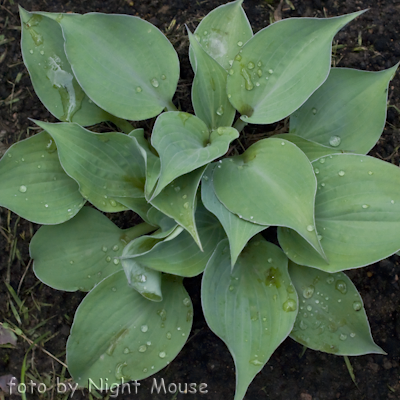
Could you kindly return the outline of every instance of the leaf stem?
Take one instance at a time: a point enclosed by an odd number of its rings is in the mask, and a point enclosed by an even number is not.
[[[175,105],[173,104],[172,100],[167,104],[166,109],[168,111],[179,111]]]
[[[149,233],[155,231],[157,228],[145,222],[144,222],[124,230],[124,237],[130,241],[136,238]]]
[[[234,124],[233,127],[234,128],[240,133],[244,128],[244,127],[248,125],[248,123],[244,121],[239,118],[238,118]]]
[[[125,133],[128,134],[134,129],[132,125],[127,121],[110,114],[109,118],[110,122],[114,123],[115,125]]]

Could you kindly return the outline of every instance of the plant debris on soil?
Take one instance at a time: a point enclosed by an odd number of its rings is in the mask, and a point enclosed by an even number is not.
[[[68,399],[115,398],[114,394],[83,390],[72,391],[73,383],[65,366],[65,347],[75,311],[85,294],[56,291],[41,283],[34,275],[29,254],[29,241],[39,226],[24,220],[6,209],[0,207],[0,328],[13,332],[17,339],[0,345],[0,377],[9,375],[26,384],[26,399]],[[395,255],[374,265],[347,272],[362,295],[375,342],[386,351],[387,355],[374,354],[350,358],[355,378],[354,383],[343,357],[308,350],[303,354],[302,346],[288,338],[277,350],[249,387],[245,399],[325,400],[336,399],[356,400],[369,399],[379,400],[400,399],[400,315],[399,256]],[[245,0],[243,5],[255,33],[275,20],[291,17],[331,17],[369,8],[366,12],[339,32],[334,39],[332,61],[334,66],[376,71],[391,67],[400,61],[400,0]],[[235,387],[234,363],[225,345],[207,327],[201,311],[200,292],[201,277],[184,280],[193,302],[195,314],[191,336],[182,351],[170,365],[155,375],[140,382],[138,388],[130,384],[130,392],[118,395],[124,399],[233,399]],[[98,12],[135,15],[147,20],[159,28],[173,44],[181,60],[181,76],[174,102],[182,110],[192,112],[190,93],[193,74],[188,58],[188,41],[185,24],[193,31],[207,13],[225,2],[214,0],[140,0],[91,1],[71,0],[20,0],[19,4],[28,11],[73,12],[79,13]],[[21,56],[20,45],[21,28],[16,0],[0,0],[0,156],[14,143],[40,131],[28,118],[52,122],[58,122],[42,105],[35,94]],[[400,130],[400,81],[398,72],[389,86],[387,122],[381,138],[369,154],[399,166]],[[256,141],[277,132],[287,132],[287,120],[267,127],[247,126],[232,151],[239,153]],[[173,393],[167,391],[169,383],[181,384],[182,389],[185,383],[207,384],[207,394]],[[108,215],[119,226],[124,229],[138,222],[138,217],[131,212]],[[150,393],[155,378],[158,386],[163,378],[167,392]],[[153,120],[134,123],[135,127],[143,127],[149,135]],[[9,399],[21,399],[16,394]]]

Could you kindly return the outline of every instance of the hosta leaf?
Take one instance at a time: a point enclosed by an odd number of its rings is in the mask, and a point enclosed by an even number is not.
[[[153,25],[137,17],[126,15],[110,15],[99,13],[89,13],[84,15],[74,14],[58,14],[42,13],[58,21],[62,27],[65,43],[65,51],[73,69],[74,74],[85,92],[99,106],[110,113],[118,117],[131,120],[144,120],[158,115],[165,107],[169,106],[176,89],[179,73],[179,62],[176,52],[165,36]]]
[[[30,255],[34,262],[34,270],[37,277],[46,284],[56,289],[67,291],[74,291],[78,290],[89,291],[102,280],[116,271],[122,268],[119,258],[125,245],[134,238],[149,232],[152,228],[145,223],[126,230],[121,230],[99,211],[89,207],[84,207],[74,218],[69,221],[59,225],[41,227],[32,238],[30,245]]]
[[[289,277],[286,257],[278,247],[265,241],[262,237],[257,237],[251,240],[240,256],[232,272],[227,240],[220,243],[214,253],[207,266],[203,276],[202,287],[202,302],[203,310],[207,323],[213,332],[225,342],[234,359],[236,370],[236,389],[235,400],[241,400],[254,377],[263,367],[275,350],[289,334],[293,327],[297,312],[297,295]]]
[[[162,277],[161,272],[149,269],[150,268],[143,267],[139,264],[133,259],[122,259],[122,263],[129,285],[136,290],[143,296],[147,299],[153,301],[159,302],[163,300],[161,289],[161,281]]]
[[[323,254],[315,231],[314,212],[314,204],[316,188],[316,181],[311,164],[303,152],[293,144],[282,139],[269,138],[255,143],[241,155],[222,160],[214,170],[213,179],[215,193],[220,201],[229,211],[250,222],[262,225],[274,225],[290,227],[298,232],[316,249]]]
[[[24,62],[29,72],[35,92],[48,110],[57,118],[63,121],[72,121],[84,125],[91,125],[110,119],[110,115],[91,101],[78,83],[73,73],[64,51],[64,41],[61,29],[58,23],[51,19],[35,13],[29,13],[20,6],[21,25],[22,29],[21,48]]]
[[[225,69],[218,64],[214,59],[205,52],[193,34],[189,32],[189,37],[196,61],[197,68],[195,72],[195,76],[192,88],[192,101],[196,116],[205,122],[209,130],[214,130],[221,126],[231,126],[235,115],[236,111],[230,103],[226,93],[227,73]]]
[[[29,138],[16,143],[7,150],[0,162],[0,205],[6,207],[26,219],[41,224],[57,224],[69,220],[83,207],[85,201],[79,191],[77,183],[66,174],[61,165],[51,136],[46,132],[41,132]]]
[[[172,235],[165,240],[154,241],[152,247],[146,252],[144,252],[140,255],[137,248],[132,248],[131,244],[125,247],[122,258],[134,258],[135,262],[144,267],[168,273],[185,277],[193,277],[203,272],[208,261],[219,242],[226,237],[221,226],[214,216],[208,212],[199,204],[196,213],[196,223],[201,241],[203,246],[203,251],[201,251],[188,232],[184,231],[174,238]],[[140,242],[140,238],[133,242]]]
[[[230,142],[237,138],[239,134],[236,129],[227,127],[225,128],[221,127],[210,133],[204,122],[198,118],[190,114],[182,112],[167,112],[158,117],[155,124],[152,135],[152,144],[159,154],[161,161],[161,172],[157,186],[153,194],[153,198],[159,194],[163,188],[176,178],[207,164],[217,158],[225,154],[229,147]]]
[[[75,382],[82,386],[88,386],[90,378],[98,387],[103,381],[111,385],[134,380],[141,380],[161,370],[175,358],[185,343],[190,332],[193,316],[192,302],[182,284],[182,279],[168,275],[163,275],[162,287],[164,296],[162,302],[149,301],[128,285],[124,272],[120,271],[110,276],[101,282],[87,295],[77,310],[67,345],[67,358],[68,368]]]
[[[313,268],[303,267],[289,261],[289,273],[300,300],[300,309],[290,337],[309,348],[338,355],[356,356],[371,353],[386,354],[383,350],[374,343],[361,297],[351,280],[342,272],[331,274]]]
[[[56,124],[34,121],[40,126],[48,131],[56,143],[61,164],[68,175],[78,182],[80,193],[100,210],[108,212],[115,212],[125,210],[125,206],[118,202],[118,197],[144,197],[143,193],[145,177],[145,170],[144,161],[135,139],[124,134],[115,132],[101,133],[95,133],[85,129],[76,124],[60,123]]]
[[[235,214],[231,213],[218,199],[215,193],[212,179],[213,171],[216,166],[212,164],[207,169],[202,179],[201,190],[202,201],[205,207],[216,216],[222,225],[228,237],[229,241],[230,251],[232,266],[233,267],[236,262],[237,258],[244,247],[251,238],[258,233],[268,228],[268,226],[255,224],[240,218]]]
[[[324,260],[300,237],[295,232],[283,228],[278,230],[278,236],[280,244],[290,259],[297,263],[322,269],[328,272],[335,272],[368,265],[387,257],[400,249],[400,169],[394,165],[368,156],[348,154],[338,154],[324,157],[313,162],[314,169],[318,180],[318,188],[315,204],[316,228],[329,264]]]
[[[290,133],[295,134],[338,150],[345,150],[361,154],[365,154],[375,145],[381,134],[386,121],[387,97],[387,91],[389,82],[392,78],[399,64],[391,68],[378,72],[372,72],[348,69],[333,68],[325,82],[290,118]]]
[[[197,231],[195,219],[196,197],[197,191],[200,181],[206,167],[201,167],[193,171],[177,178],[163,189],[161,193],[151,201],[152,205],[163,213],[176,221],[180,225],[188,231],[201,249],[202,247]]]
[[[136,129],[129,134],[137,140],[139,148],[145,161],[146,174],[145,191],[145,196],[147,199],[150,198],[153,191],[157,182],[157,180],[160,174],[160,161],[159,157],[155,154],[155,150],[151,148],[150,144],[144,137],[144,131],[141,127],[140,129]]]
[[[242,115],[243,120],[250,123],[269,124],[280,120],[289,115],[303,104],[307,99],[326,79],[330,71],[331,57],[331,45],[334,34],[345,25],[364,11],[333,18],[318,19],[314,18],[294,18],[279,21],[258,32],[255,36],[246,43],[240,53],[236,56],[228,77],[227,93],[231,95],[230,100],[232,104]]]
[[[253,35],[251,26],[242,7],[243,0],[237,0],[218,7],[213,10],[205,17],[202,20],[195,31],[196,38],[200,43],[206,52],[224,68],[228,70],[232,64],[234,58],[240,49]],[[191,51],[190,55],[193,66],[193,55]]]
[[[275,138],[281,138],[289,141],[293,143],[304,152],[311,162],[323,156],[333,154],[340,152],[340,150],[336,150],[320,144],[316,142],[309,140],[303,138],[303,137],[292,134],[284,133],[286,134],[279,134],[272,136]]]

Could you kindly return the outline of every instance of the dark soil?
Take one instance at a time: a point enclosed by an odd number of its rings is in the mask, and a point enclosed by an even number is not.
[[[256,376],[247,393],[246,399],[319,400],[342,399],[350,400],[373,399],[379,400],[400,399],[400,289],[398,281],[399,257],[393,256],[374,265],[348,273],[363,296],[373,335],[378,345],[386,351],[387,355],[369,355],[350,358],[358,386],[353,383],[342,357],[309,350],[300,358],[302,347],[289,338],[278,348],[260,374]],[[47,339],[40,341],[41,347],[65,362],[65,346],[75,310],[84,294],[55,291],[39,282],[33,274],[28,249],[30,239],[38,227],[0,207],[0,272],[3,278],[0,284],[0,322],[8,321],[21,329],[27,338],[34,340],[45,334]],[[391,67],[400,60],[400,0],[292,0],[293,11],[284,0],[281,12],[283,18],[294,16],[330,17],[369,8],[368,12],[359,17],[336,36],[335,43],[339,45],[333,59],[334,65],[376,71]],[[191,337],[178,357],[166,368],[154,376],[157,380],[164,378],[166,383],[207,383],[208,394],[150,394],[153,377],[142,381],[137,393],[120,395],[119,398],[128,399],[233,399],[235,384],[235,377],[233,361],[226,347],[208,328],[202,315],[199,296],[200,278],[184,280],[195,306],[195,318]],[[175,100],[186,111],[191,111],[190,98],[190,87],[193,76],[187,57],[188,43],[184,23],[193,31],[203,16],[224,1],[213,0],[173,0],[169,1],[151,0],[132,1],[128,0],[103,1],[21,0],[19,4],[29,11],[75,12],[82,13],[93,11],[137,15],[151,22],[164,32],[175,46],[181,60],[181,78]],[[35,133],[37,129],[27,118],[56,121],[40,103],[34,92],[20,53],[20,30],[17,4],[15,0],[0,0],[0,154],[17,141]],[[370,154],[399,166],[400,128],[400,81],[398,73],[390,85],[388,119],[382,137]],[[68,374],[59,363],[37,348],[27,354],[27,379],[47,383],[47,387],[54,387],[48,393],[28,395],[28,399],[63,399],[54,386],[57,378]],[[0,348],[0,376],[10,373],[20,379],[24,356],[30,347],[27,341],[20,337],[15,348]],[[269,23],[280,1],[270,0],[246,0],[244,6],[254,30],[258,31]],[[18,306],[4,282],[9,282],[24,303],[26,315],[19,310],[22,320],[18,322],[11,308],[11,300],[18,311]],[[257,139],[264,130],[246,126],[242,143],[247,146]],[[121,227],[128,227],[135,218],[132,214],[126,213],[112,219]],[[87,392],[74,393],[73,399],[91,398]],[[277,124],[270,129],[280,129],[283,124]]]

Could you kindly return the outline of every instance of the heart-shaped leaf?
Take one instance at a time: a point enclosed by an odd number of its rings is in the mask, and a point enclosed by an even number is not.
[[[386,120],[387,98],[387,91],[389,82],[392,78],[399,64],[391,68],[378,72],[372,72],[349,69],[333,68],[325,82],[290,118],[290,132],[334,149],[349,151],[361,154],[365,154],[375,145],[381,134]]]
[[[209,259],[219,242],[226,237],[221,226],[214,216],[207,211],[200,203],[196,211],[196,224],[198,228],[199,236],[203,245],[203,251],[200,250],[189,233],[184,231],[178,235],[170,235],[167,239],[163,240],[153,241],[148,249],[138,249],[138,246],[132,246],[131,243],[125,247],[122,258],[134,258],[135,262],[144,267],[167,273],[185,277],[193,277],[203,272]],[[135,240],[136,244],[140,244],[141,238]],[[141,253],[140,250],[148,250]]]
[[[316,188],[316,181],[311,164],[305,154],[293,144],[282,139],[270,138],[256,142],[241,155],[222,160],[214,170],[213,179],[215,193],[220,201],[229,211],[250,222],[262,225],[274,225],[290,227],[298,232],[318,251],[323,254],[315,231],[314,212],[314,204]]]
[[[157,196],[163,188],[176,178],[207,164],[217,158],[225,154],[229,147],[230,142],[237,138],[239,134],[236,129],[228,127],[225,128],[221,127],[210,133],[204,122],[198,118],[190,114],[182,112],[166,112],[157,118],[152,135],[152,144],[159,154],[161,162],[161,172],[157,186],[153,194],[153,198]]]
[[[231,126],[235,115],[236,111],[230,103],[226,93],[227,73],[225,69],[209,55],[205,52],[193,34],[188,31],[191,45],[195,58],[197,68],[195,72],[195,76],[192,88],[192,101],[196,116],[206,123],[209,130],[214,130],[221,126]]]
[[[254,37],[247,42],[236,57],[228,76],[227,92],[232,104],[242,115],[241,119],[250,123],[269,124],[280,120],[289,115],[301,106],[307,99],[326,79],[330,71],[332,39],[338,30],[363,12],[359,11],[354,13],[338,17],[321,19],[311,18],[293,18],[279,21],[258,32]]]
[[[202,176],[206,167],[201,167],[193,171],[177,178],[163,189],[161,193],[151,201],[151,204],[163,213],[173,219],[190,233],[193,238],[201,250],[202,248],[196,225],[195,218],[196,199],[197,191]]]
[[[153,25],[137,17],[126,15],[114,15],[98,13],[89,13],[84,15],[74,14],[60,14],[42,13],[44,15],[54,19],[61,25],[65,42],[65,51],[75,76],[86,93],[101,108],[118,117],[131,120],[144,120],[155,116],[171,104],[176,88],[179,76],[179,60],[173,47],[164,35]]]
[[[278,228],[278,239],[283,249],[291,260],[297,263],[322,269],[328,272],[335,272],[365,266],[386,258],[400,249],[400,171],[398,167],[383,161],[368,156],[348,154],[336,154],[320,158],[312,163],[318,180],[318,188],[315,204],[316,227],[329,264],[318,255],[295,231]]]
[[[22,32],[21,47],[24,63],[29,72],[34,89],[40,100],[55,117],[63,121],[72,121],[84,125],[92,125],[105,120],[110,120],[110,115],[91,101],[78,83],[73,73],[64,51],[64,41],[61,29],[57,22],[42,15],[28,12],[19,6]]]
[[[202,192],[201,193],[203,203],[206,208],[216,216],[222,225],[228,237],[229,241],[232,267],[235,265],[237,258],[244,247],[251,238],[258,233],[268,228],[268,226],[255,224],[240,218],[235,214],[232,213],[220,202],[215,194],[212,177],[214,168],[217,166],[213,164],[208,167],[203,176],[201,187]]]
[[[76,124],[61,123],[55,124],[37,121],[37,124],[48,131],[55,141],[62,166],[68,175],[78,182],[80,193],[99,209],[106,212],[114,212],[126,210],[125,206],[118,202],[118,197],[144,197],[145,167],[142,155],[137,146],[137,142],[134,138],[118,132],[96,133],[87,130]]]
[[[34,272],[38,278],[49,286],[59,290],[70,291],[89,291],[102,280],[116,271],[122,268],[119,258],[125,245],[135,238],[154,229],[146,224],[141,224],[129,229],[121,230],[99,211],[89,207],[84,207],[74,218],[60,225],[42,226],[33,237],[30,244],[30,255],[34,262]]]
[[[265,241],[262,237],[253,238],[240,255],[232,272],[228,241],[222,241],[218,246],[208,264],[204,273],[202,283],[202,302],[203,310],[207,323],[216,335],[220,337],[226,344],[234,359],[236,370],[236,389],[235,400],[241,400],[254,377],[261,370],[275,350],[289,334],[295,321],[298,307],[296,291],[292,285],[288,272],[288,260],[278,247]]]
[[[338,355],[356,356],[371,353],[386,354],[383,350],[374,343],[361,297],[351,280],[342,272],[331,274],[312,268],[301,266],[289,261],[289,273],[300,300],[300,307],[295,324],[290,337],[309,348]]]
[[[54,142],[48,132],[41,132],[29,138],[16,143],[7,150],[0,162],[0,205],[6,207],[26,219],[39,224],[58,224],[66,221],[73,217],[84,205],[85,201],[78,189],[78,184],[64,172],[59,160]]]
[[[182,278],[163,274],[163,302],[149,301],[128,285],[124,272],[119,271],[99,283],[85,298],[77,310],[67,345],[67,361],[69,370],[75,382],[87,388],[90,379],[98,387],[103,381],[111,385],[129,381],[143,379],[161,370],[175,358],[185,343],[190,332],[193,316],[192,303],[182,283]]]

